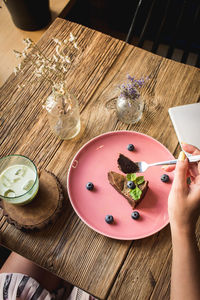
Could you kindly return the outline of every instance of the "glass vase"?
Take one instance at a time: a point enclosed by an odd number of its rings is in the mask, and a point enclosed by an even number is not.
[[[138,96],[134,99],[122,96],[119,96],[117,99],[116,103],[116,107],[118,119],[124,123],[129,124],[133,124],[138,122],[142,117],[144,105],[144,103],[143,99],[140,94],[139,96]]]
[[[54,91],[47,99],[45,106],[48,114],[48,119],[50,127],[53,133],[58,137],[63,140],[68,140],[73,138],[79,134],[80,130],[80,116],[78,102],[75,96],[67,91],[62,94]]]

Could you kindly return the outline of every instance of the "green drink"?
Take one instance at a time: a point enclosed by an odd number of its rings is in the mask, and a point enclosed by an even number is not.
[[[12,155],[4,157],[0,160],[0,198],[11,204],[22,205],[26,204],[32,201],[32,200],[36,195],[38,191],[39,187],[39,181],[36,167],[33,162],[24,156],[16,155]]]

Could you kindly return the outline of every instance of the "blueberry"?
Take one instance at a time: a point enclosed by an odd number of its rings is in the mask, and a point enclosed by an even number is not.
[[[94,184],[92,182],[88,182],[86,186],[87,189],[89,190],[93,190],[94,188]]]
[[[140,216],[139,212],[137,211],[133,211],[131,215],[131,217],[135,220],[137,220]]]
[[[127,148],[129,151],[133,151],[135,148],[133,144],[129,144],[127,147]]]
[[[136,187],[134,182],[132,181],[128,181],[127,183],[127,187],[131,189],[134,189]]]
[[[168,182],[169,180],[169,176],[167,174],[163,174],[161,177],[161,181],[164,182]]]
[[[114,219],[112,215],[106,215],[105,220],[108,224],[112,224],[114,221]]]

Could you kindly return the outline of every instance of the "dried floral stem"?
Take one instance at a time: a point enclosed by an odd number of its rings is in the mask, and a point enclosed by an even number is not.
[[[56,38],[51,39],[56,43],[55,52],[50,58],[46,56],[36,44],[32,40],[28,38],[23,41],[26,45],[25,49],[21,52],[14,50],[17,58],[25,58],[14,70],[16,75],[19,71],[23,72],[23,68],[29,63],[34,67],[34,74],[36,78],[40,78],[44,81],[46,81],[50,83],[52,87],[53,92],[60,96],[64,94],[66,90],[64,81],[66,74],[70,67],[72,62],[72,53],[66,55],[65,50],[72,49],[67,46],[72,44],[73,49],[77,52],[79,49],[77,45],[76,38],[71,32],[69,39],[62,41]],[[65,115],[67,112],[65,106],[67,106],[63,98],[62,103],[62,111]],[[28,55],[28,51],[31,49],[35,50]]]
[[[67,114],[65,107],[65,102],[63,98],[62,99],[62,103],[63,113],[66,114]]]

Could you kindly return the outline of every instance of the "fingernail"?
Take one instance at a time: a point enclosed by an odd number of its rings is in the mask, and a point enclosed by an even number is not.
[[[166,170],[164,169],[168,168],[168,165],[164,165],[160,168]]]
[[[185,153],[182,151],[181,151],[178,158],[179,161],[184,161],[186,157]]]

